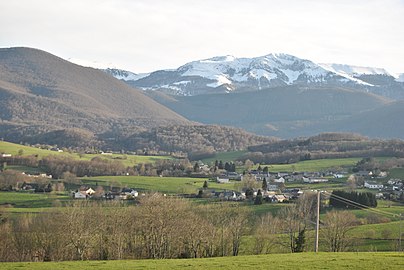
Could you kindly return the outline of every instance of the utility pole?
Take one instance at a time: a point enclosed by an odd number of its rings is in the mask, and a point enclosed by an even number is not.
[[[402,250],[402,226],[401,228],[402,224],[402,213],[400,213],[399,229],[399,243],[398,247],[399,245],[398,251],[401,252]]]
[[[319,242],[319,224],[320,206],[320,191],[317,191],[317,200],[316,217],[316,223],[315,240],[315,250],[316,254],[318,252]]]

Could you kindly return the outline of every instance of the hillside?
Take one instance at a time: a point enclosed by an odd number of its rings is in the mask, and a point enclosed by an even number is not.
[[[147,93],[157,101],[191,120],[208,124],[216,124],[236,126],[261,135],[281,137],[295,137],[312,135],[326,131],[336,131],[332,123],[340,122],[356,114],[368,112],[389,103],[388,99],[371,94],[346,88],[326,87],[315,87],[311,88],[293,86],[270,88],[254,92],[208,95],[202,95],[186,97],[180,96],[171,96],[155,91]]]
[[[141,129],[170,124],[187,124],[187,120],[124,83],[96,69],[78,66],[48,53],[39,50],[27,48],[11,48],[7,49],[0,49],[0,117],[1,121],[0,136],[14,141],[28,136],[31,137],[51,131],[75,128],[87,132],[98,134],[109,132],[121,133],[125,131],[129,133]]]

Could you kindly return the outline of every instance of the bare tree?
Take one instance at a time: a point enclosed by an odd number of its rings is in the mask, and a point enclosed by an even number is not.
[[[344,251],[352,244],[352,240],[349,236],[348,233],[353,227],[358,222],[355,216],[351,213],[347,211],[336,211],[334,210],[329,212],[325,216],[324,221],[324,225],[320,231],[324,239],[327,244],[328,250],[334,252],[339,252]]]
[[[255,242],[253,252],[255,254],[262,254],[262,253],[266,254],[270,252],[276,244],[277,233],[278,234],[280,230],[280,220],[278,217],[274,217],[271,213],[269,213],[259,218],[257,223],[255,227],[254,238]]]
[[[305,247],[305,233],[310,225],[313,218],[314,210],[313,210],[315,198],[314,194],[305,193],[300,197],[295,205],[290,206],[282,208],[280,212],[280,216],[282,220],[282,229],[288,236],[287,246],[291,252],[302,252]]]

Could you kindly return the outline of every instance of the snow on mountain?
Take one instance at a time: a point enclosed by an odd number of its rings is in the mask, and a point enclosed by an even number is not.
[[[398,82],[404,82],[404,73],[400,73],[402,74],[398,74],[396,80]]]
[[[118,69],[110,68],[106,68],[108,69],[104,69],[104,73],[105,72],[120,80],[129,81],[135,81],[145,77],[149,75],[151,73],[143,73],[137,74],[129,71]]]
[[[264,56],[252,58],[239,58],[229,55],[210,58],[191,62],[184,65],[175,70],[161,70],[146,74],[136,74],[121,70],[111,69],[105,70],[116,78],[124,80],[136,87],[146,90],[160,90],[169,94],[189,96],[193,95],[239,91],[248,91],[290,85],[333,85],[342,86],[347,85],[357,87],[362,89],[375,86],[370,82],[366,82],[358,76],[365,74],[389,74],[385,69],[333,64],[317,64],[309,60],[302,59],[295,56],[279,53],[281,54],[269,54]]]
[[[279,79],[288,85],[293,84],[302,74],[306,77],[308,81],[317,82],[322,81],[329,72],[310,61],[301,59],[287,54],[270,54],[265,56],[254,58],[238,58],[231,56],[216,57],[208,59],[191,62],[179,68],[178,70],[182,76],[197,76],[216,81],[207,85],[210,87],[217,87],[226,84],[232,85],[235,82],[246,82],[250,80],[259,80],[264,79],[268,81],[275,79]]]
[[[391,74],[384,69],[382,68],[367,67],[357,66],[342,64],[319,64],[319,65],[328,70],[337,73],[346,74],[351,76],[358,75],[387,75],[391,76]]]

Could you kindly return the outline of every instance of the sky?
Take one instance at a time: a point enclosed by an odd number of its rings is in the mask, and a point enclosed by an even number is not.
[[[21,46],[42,49],[65,59],[84,65],[103,68],[110,67],[125,69],[137,73],[176,68],[190,61],[209,58],[214,56],[231,55],[238,57],[252,57],[261,56],[271,53],[287,53],[319,63],[337,63],[386,68],[390,73],[404,73],[404,0],[211,0],[34,0],[0,0],[0,47],[12,47]]]

